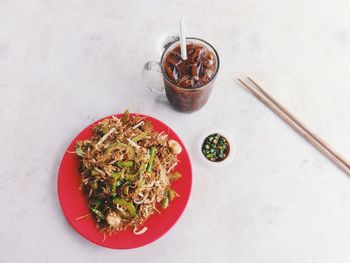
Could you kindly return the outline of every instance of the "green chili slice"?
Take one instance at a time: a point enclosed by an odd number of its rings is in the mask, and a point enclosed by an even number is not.
[[[150,160],[147,166],[146,171],[146,172],[150,172],[152,169],[153,164],[154,160],[155,152],[155,147],[151,147],[150,150]]]
[[[97,209],[93,207],[90,207],[90,210],[99,217],[99,218],[104,219],[105,217],[102,212],[101,212]]]
[[[118,204],[124,207],[128,210],[129,213],[132,218],[136,217],[136,209],[134,205],[130,202],[129,202],[124,199],[120,198],[113,198],[113,204],[117,205]]]

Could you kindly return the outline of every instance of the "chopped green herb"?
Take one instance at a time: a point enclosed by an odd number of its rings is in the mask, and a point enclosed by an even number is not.
[[[80,148],[82,147],[79,147],[75,149],[76,154],[80,157],[83,157],[84,155],[84,153],[82,149]]]
[[[99,217],[99,218],[104,219],[105,217],[102,212],[97,209],[93,207],[90,207],[90,210]]]
[[[209,160],[214,162],[218,162],[223,160],[226,159],[230,151],[230,147],[228,142],[226,138],[221,135],[217,133],[213,134],[212,134],[205,138],[205,139],[202,146],[202,152],[205,157]]]

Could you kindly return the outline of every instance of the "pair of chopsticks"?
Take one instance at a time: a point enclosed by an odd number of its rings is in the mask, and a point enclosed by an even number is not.
[[[322,139],[312,132],[295,117],[285,108],[270,95],[259,85],[255,81],[248,77],[247,76],[247,80],[238,79],[239,83],[264,104],[277,115],[285,122],[303,137],[310,143],[318,150],[332,161],[347,174],[350,175],[350,164],[339,154],[333,149]]]

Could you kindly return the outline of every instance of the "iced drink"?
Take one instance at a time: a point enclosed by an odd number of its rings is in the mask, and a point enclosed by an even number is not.
[[[174,107],[176,109],[180,111],[191,112],[200,109],[207,101],[211,92],[215,77],[219,67],[218,57],[214,49],[207,43],[198,39],[187,39],[187,59],[183,60],[181,57],[181,52],[179,43],[176,43],[170,46],[168,51],[163,54],[162,63],[162,68],[164,76],[165,91],[169,101]]]

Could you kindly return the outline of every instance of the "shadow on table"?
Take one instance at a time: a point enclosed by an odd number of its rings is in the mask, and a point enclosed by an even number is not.
[[[165,106],[171,109],[173,109],[173,108],[169,102],[166,96],[164,95],[157,95],[156,99],[155,100],[156,102]]]

